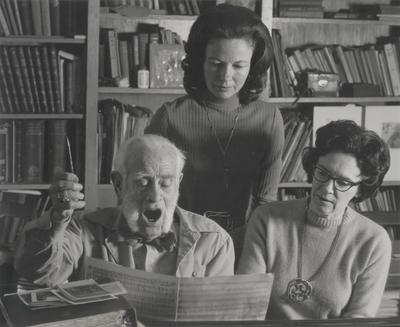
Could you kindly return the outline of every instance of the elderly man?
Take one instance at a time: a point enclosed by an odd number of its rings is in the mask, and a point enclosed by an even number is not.
[[[182,277],[199,277],[233,275],[234,253],[233,244],[229,235],[213,221],[182,209],[177,206],[180,184],[185,157],[171,142],[162,137],[154,135],[142,135],[128,140],[120,147],[114,161],[114,170],[110,175],[120,203],[119,207],[73,212],[85,206],[81,186],[76,175],[63,172],[58,174],[55,181],[50,187],[53,208],[43,216],[27,224],[15,246],[15,268],[20,275],[30,281],[40,285],[50,286],[64,282],[83,278],[83,265],[86,256],[98,258],[124,266],[151,272]]]

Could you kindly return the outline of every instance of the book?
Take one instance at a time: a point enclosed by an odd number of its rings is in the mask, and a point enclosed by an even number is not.
[[[31,10],[33,27],[33,34],[37,36],[42,36],[43,34],[42,19],[41,14],[42,16],[41,5],[41,0],[31,0],[30,2],[31,6]]]
[[[200,11],[199,6],[197,0],[191,0],[191,3],[193,7],[194,14],[196,15],[200,15]]]
[[[37,83],[40,102],[41,112],[46,113],[50,112],[49,105],[47,99],[46,90],[45,79],[42,67],[42,61],[40,51],[40,47],[38,46],[34,46],[30,49],[32,50],[31,52],[34,65],[35,74]]]
[[[341,60],[340,61],[339,55],[337,49],[334,45],[330,45],[329,48],[331,54],[337,68],[337,72],[339,76],[342,83],[350,83],[350,82],[347,77],[344,67]]]
[[[0,299],[0,304],[2,311],[7,313],[5,316],[9,326],[58,326],[100,326],[125,325],[127,320],[134,326],[139,326],[137,319],[135,308],[122,296],[117,296],[117,298],[105,301],[85,303],[85,304],[62,306],[50,308],[44,308],[37,310],[33,310],[29,307],[21,300],[21,296],[25,296],[30,295],[29,292],[45,292],[47,289],[28,291],[19,294],[8,294]],[[36,296],[39,298],[46,298],[46,296]]]
[[[33,58],[32,51],[31,47],[27,46],[29,47],[25,47],[25,54],[26,62],[28,70],[30,86],[31,86],[31,90],[37,113],[42,111],[40,103],[40,99],[37,80],[37,75],[35,71],[34,63]]]
[[[55,102],[54,101],[53,88],[51,74],[51,68],[50,59],[47,46],[40,46],[39,49],[40,49],[42,68],[42,73],[43,73],[45,89],[49,112],[54,113],[56,112]]]
[[[11,96],[10,91],[8,87],[8,82],[6,78],[5,70],[3,68],[3,63],[1,59],[0,61],[0,82],[1,88],[0,86],[1,98],[1,104],[2,112],[6,113],[7,112],[12,113],[14,109],[13,110],[13,105]]]
[[[22,155],[23,147],[22,142],[23,144],[22,137],[22,121],[20,120],[13,120],[13,147],[14,145],[13,152],[13,165],[14,169],[13,174],[13,183],[17,182],[21,182],[23,181],[22,162]]]
[[[42,30],[43,36],[49,36],[51,35],[51,31],[50,4],[50,0],[40,0],[41,16],[42,26]]]
[[[7,155],[6,151],[7,143],[7,130],[3,128],[0,128],[0,184],[6,182],[6,171]]]
[[[36,107],[31,86],[30,79],[28,71],[27,61],[25,60],[25,56],[24,52],[23,47],[19,46],[15,48],[17,49],[18,59],[20,66],[22,78],[23,83],[27,101],[27,106],[28,112],[32,113],[36,112],[40,109]]]
[[[10,60],[12,65],[13,72],[15,77],[15,84],[17,92],[18,98],[19,96],[20,112],[26,113],[30,112],[27,99],[26,92],[24,85],[22,73],[20,65],[18,59],[16,47],[12,46],[8,47]]]
[[[20,227],[21,225],[21,227],[25,224],[25,219],[20,217],[14,216],[13,215],[7,238],[7,243],[10,244],[14,244],[15,241],[17,237]],[[26,194],[24,193],[18,193],[4,192],[3,197],[3,202],[14,202],[22,204],[24,204],[26,196]],[[32,217],[27,217],[27,221],[28,220]]]
[[[121,67],[121,76],[122,78],[126,78],[128,81],[129,83],[130,77],[129,61],[128,48],[128,43],[127,41],[119,40],[119,51]]]
[[[324,12],[324,18],[329,19],[340,19],[361,20],[376,20],[378,16],[374,13],[364,12]]]
[[[46,147],[45,145],[46,153],[45,160],[46,164],[45,169],[45,180],[51,183],[53,180],[55,174],[60,171],[66,171],[67,167],[67,120],[56,120],[48,120],[45,133],[46,137]]]
[[[386,95],[391,96],[393,96],[393,91],[391,81],[389,74],[389,71],[385,55],[383,50],[381,48],[378,52],[379,64],[380,62],[381,70],[383,75],[385,88],[386,90]]]
[[[60,0],[50,0],[49,4],[50,8],[50,17],[51,31],[51,35],[54,36],[59,36],[61,35],[60,26]]]
[[[19,34],[22,35],[23,35],[23,31],[21,19],[18,5],[18,1],[16,0],[10,0],[11,2],[11,6],[13,10],[15,17],[16,23],[18,30]]]
[[[358,70],[357,65],[354,58],[353,53],[352,51],[346,50],[348,51],[343,51],[344,59],[347,63],[350,74],[351,75],[353,80],[352,82],[355,83],[361,83],[361,79]],[[347,76],[348,78],[350,77],[348,76]]]
[[[23,35],[33,35],[33,20],[31,12],[31,4],[29,0],[19,0],[18,2],[18,6],[20,14],[23,33]]]
[[[302,55],[299,49],[296,49],[293,53],[293,55],[297,63],[297,64],[300,69],[300,71],[304,71],[308,68],[309,68]]]
[[[300,120],[294,130],[288,142],[286,149],[283,156],[282,157],[282,172],[285,172],[293,156],[295,147],[297,146],[305,127],[305,122],[304,120]]]
[[[84,104],[84,97],[85,93],[83,63],[82,57],[73,54],[65,51],[59,50],[58,53],[59,60],[64,59],[64,68],[63,72],[64,80],[64,108],[65,112],[71,112],[78,113],[83,112]]]
[[[282,17],[302,18],[324,18],[324,14],[323,10],[313,11],[300,11],[286,10],[280,9],[279,12],[279,16]]]
[[[9,57],[8,51],[8,47],[5,47],[5,46],[0,48],[0,49],[2,51],[2,55],[1,59],[4,72],[5,70],[7,83],[4,85],[7,85],[11,99],[12,105],[11,112],[17,113],[21,112],[20,99],[18,94],[17,93],[17,88],[14,74],[12,70],[12,66],[11,61]]]
[[[354,83],[354,80],[350,70],[349,65],[344,55],[343,48],[341,45],[336,45],[334,47],[336,51],[337,55],[345,73],[346,77],[348,83]]]
[[[50,65],[51,69],[50,68],[51,73],[52,91],[54,96],[54,100],[55,112],[63,112],[63,107],[61,101],[60,83],[59,82],[60,80],[59,75],[58,56],[56,48],[54,45],[51,45],[48,50],[49,54]]]
[[[23,160],[23,168],[22,173],[23,181],[29,183],[43,183],[44,159],[44,120],[23,120],[23,128],[22,132],[23,136],[23,150],[22,154]]]
[[[330,71],[335,73],[339,75],[340,76],[339,72],[334,59],[331,52],[329,47],[328,46],[324,46],[322,49],[322,53],[323,53],[327,61],[330,68]]]
[[[399,96],[400,94],[400,73],[396,65],[396,59],[398,62],[399,58],[395,55],[394,47],[391,43],[383,44],[383,48],[388,68],[388,71],[392,86],[393,94],[395,96]]]
[[[112,78],[119,77],[120,75],[119,58],[118,60],[119,54],[117,48],[117,42],[116,33],[113,29],[109,29],[108,32],[108,48],[110,61],[111,73],[110,71],[111,75]]]
[[[11,5],[11,0],[3,0],[5,4],[6,10],[7,11],[10,23],[9,29],[11,30],[13,35],[20,35],[20,33],[19,29],[17,25],[17,21],[15,15],[15,14]]]
[[[4,34],[6,36],[11,34],[9,27],[9,25],[7,21],[6,16],[4,12],[2,7],[0,5],[0,25],[2,30],[2,34]]]

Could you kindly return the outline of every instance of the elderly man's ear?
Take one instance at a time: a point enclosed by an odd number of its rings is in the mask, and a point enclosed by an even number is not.
[[[121,200],[122,196],[123,180],[122,175],[117,171],[112,171],[111,174],[111,178],[114,188],[116,194],[119,200]]]

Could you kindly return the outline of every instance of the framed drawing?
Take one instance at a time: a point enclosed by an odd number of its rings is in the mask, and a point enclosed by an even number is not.
[[[327,124],[332,121],[337,120],[352,120],[359,125],[362,125],[362,106],[348,105],[346,106],[315,106],[313,113],[313,144],[315,144],[315,134],[317,129]]]
[[[150,44],[149,48],[150,62],[150,88],[183,88],[183,75],[184,73],[181,67],[181,63],[185,56],[184,45],[178,44]]]
[[[366,106],[365,121],[365,128],[375,131],[377,134],[385,140],[389,147],[391,158],[391,164],[389,170],[385,176],[384,181],[400,181],[400,169],[399,171],[400,163],[400,106]]]

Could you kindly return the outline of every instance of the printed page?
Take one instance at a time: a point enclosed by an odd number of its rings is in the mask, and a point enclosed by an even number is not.
[[[97,259],[86,257],[86,279],[91,278],[95,280],[99,280],[107,278],[113,281],[119,281],[129,293],[124,296],[130,304],[135,307],[139,316],[144,317],[168,321],[175,321],[176,317],[177,298],[179,283],[179,278],[172,276],[162,275],[124,267]]]
[[[182,321],[199,320],[203,321],[244,320],[264,320],[265,318],[268,306],[274,277],[273,274],[263,274],[257,275],[241,275],[217,277],[197,278],[180,278],[178,313],[177,321]]]

